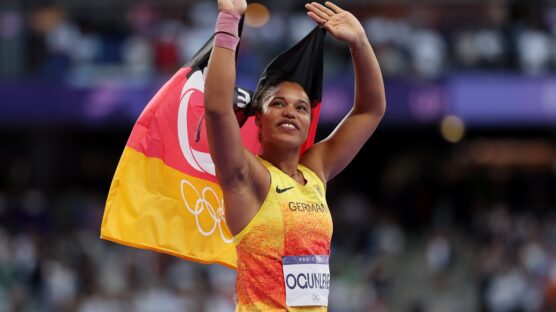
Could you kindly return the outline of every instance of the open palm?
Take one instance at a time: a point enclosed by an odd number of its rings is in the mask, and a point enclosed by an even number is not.
[[[316,22],[322,25],[333,37],[350,45],[354,44],[366,34],[361,24],[355,16],[349,12],[342,9],[336,5],[330,2],[326,2],[324,6],[318,3],[314,2],[305,6],[308,11],[308,15]]]

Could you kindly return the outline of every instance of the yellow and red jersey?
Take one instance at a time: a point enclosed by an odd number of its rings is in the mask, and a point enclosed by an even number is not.
[[[286,306],[286,295],[282,262],[282,257],[289,256],[322,255],[330,255],[330,245],[332,234],[332,220],[325,197],[325,188],[323,183],[313,171],[301,165],[297,168],[304,174],[306,185],[301,185],[277,168],[265,160],[259,158],[263,165],[269,170],[271,177],[271,185],[268,193],[260,209],[250,223],[238,234],[234,238],[238,258],[237,265],[236,298],[237,302],[236,311],[327,311],[326,307],[299,307],[295,308]]]

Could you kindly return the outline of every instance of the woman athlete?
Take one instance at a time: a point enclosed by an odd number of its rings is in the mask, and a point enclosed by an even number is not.
[[[352,109],[329,137],[311,147],[300,157],[300,148],[307,138],[311,120],[311,102],[305,90],[297,83],[284,81],[267,89],[258,104],[256,123],[260,131],[262,150],[259,155],[253,155],[243,147],[238,124],[231,105],[235,83],[235,50],[238,42],[237,27],[241,15],[246,11],[246,0],[217,0],[220,12],[216,29],[215,43],[206,72],[204,105],[210,153],[216,168],[216,175],[224,196],[226,221],[234,237],[238,258],[236,289],[236,311],[327,311],[329,279],[328,260],[332,230],[332,223],[324,195],[325,185],[348,165],[376,129],[385,112],[385,94],[379,65],[361,24],[352,14],[329,2],[322,5],[314,2],[305,5],[308,16],[328,31],[334,38],[343,42],[350,48],[355,74],[355,99]]]

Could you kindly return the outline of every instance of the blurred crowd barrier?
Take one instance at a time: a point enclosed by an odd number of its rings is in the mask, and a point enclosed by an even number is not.
[[[381,126],[388,128],[400,128],[434,126],[439,124],[448,116],[455,116],[469,129],[512,127],[552,127],[556,122],[556,76],[532,79],[518,75],[483,73],[481,74],[461,74],[433,82],[415,83],[394,79],[385,81],[386,97],[389,105]],[[5,128],[38,124],[58,126],[66,126],[77,125],[84,128],[125,127],[135,122],[149,101],[165,81],[160,78],[140,86],[125,82],[108,80],[95,86],[78,87],[34,81],[26,82],[22,81],[0,84],[0,96],[7,105],[0,106],[0,124]],[[351,108],[353,101],[353,83],[350,77],[328,77],[324,83],[322,106],[319,123],[327,127],[335,126]]]

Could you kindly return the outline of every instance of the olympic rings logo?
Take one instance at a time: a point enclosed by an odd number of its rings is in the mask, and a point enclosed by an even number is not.
[[[190,182],[186,180],[182,180],[180,185],[182,198],[188,211],[195,216],[195,219],[198,231],[204,236],[211,236],[216,232],[217,228],[223,241],[228,244],[233,242],[233,237],[227,237],[223,230],[223,226],[225,225],[224,203],[223,199],[219,199],[218,195],[214,189],[208,186],[203,188],[200,193],[195,186]],[[185,187],[191,189],[193,193],[188,192],[188,194],[195,194],[197,198],[194,205],[190,206],[189,202],[184,191]],[[212,221],[212,226],[207,229],[200,222],[201,215],[210,217]],[[214,198],[213,202],[216,202],[216,207],[207,199]]]

